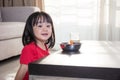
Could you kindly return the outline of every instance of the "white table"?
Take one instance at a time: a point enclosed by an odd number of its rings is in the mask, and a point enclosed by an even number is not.
[[[30,75],[53,76],[69,77],[76,78],[90,78],[106,80],[120,80],[120,42],[118,41],[85,41],[81,41],[82,45],[79,51],[80,52],[64,52],[61,50],[59,50],[46,57],[41,60],[34,62],[29,65],[29,69]]]

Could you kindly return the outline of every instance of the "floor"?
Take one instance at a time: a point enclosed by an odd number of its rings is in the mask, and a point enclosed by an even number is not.
[[[0,80],[14,80],[14,78],[19,67],[19,56],[15,56],[17,57],[13,57],[11,58],[0,62]],[[33,79],[29,79],[32,80],[100,80],[98,79],[84,79],[86,78],[82,79],[84,78],[78,78],[80,79],[76,78],[69,78],[61,77],[57,77],[43,76],[35,76],[35,78]]]
[[[15,75],[19,67],[19,56],[15,56],[17,57],[13,57],[9,59],[2,61],[0,61],[0,80],[14,80]]]

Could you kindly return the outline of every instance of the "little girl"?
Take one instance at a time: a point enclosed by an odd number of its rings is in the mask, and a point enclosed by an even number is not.
[[[22,40],[24,47],[22,50],[20,58],[20,66],[18,71],[15,77],[15,80],[29,80],[28,65],[30,63],[40,59],[48,55],[49,55],[48,49],[53,47],[55,43],[55,36],[53,23],[51,18],[47,13],[43,12],[36,12],[32,14],[31,14],[28,18],[26,22],[25,28],[23,33]]]

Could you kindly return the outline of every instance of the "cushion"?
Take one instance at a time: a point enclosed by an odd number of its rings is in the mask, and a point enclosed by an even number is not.
[[[28,6],[24,7],[7,7],[1,8],[2,14],[2,21],[7,22],[16,22],[14,21],[19,22],[26,22],[26,20],[30,14],[36,11],[40,11],[38,7],[31,7]]]
[[[2,21],[1,12],[1,8],[0,11],[0,23]]]
[[[24,29],[25,23],[23,22],[1,22],[0,25],[0,40],[4,40],[14,38],[21,37]]]

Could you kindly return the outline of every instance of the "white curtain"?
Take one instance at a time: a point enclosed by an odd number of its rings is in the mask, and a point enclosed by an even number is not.
[[[120,40],[120,0],[101,0],[100,7],[101,5],[100,10],[100,19],[99,24],[100,22],[99,27],[99,39],[102,40],[112,40],[113,41]]]
[[[57,42],[66,41],[70,40],[69,39],[69,36],[71,32],[79,32],[80,41],[81,40],[110,40],[114,41],[116,40],[120,40],[120,0],[45,0],[45,11],[49,13],[53,19],[54,24],[55,28]]]

